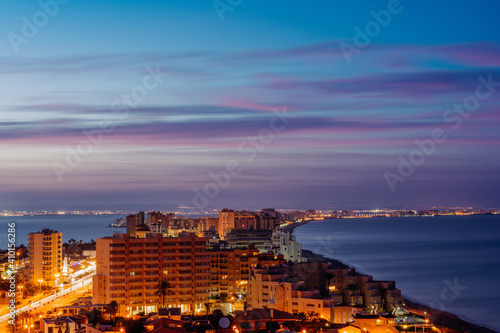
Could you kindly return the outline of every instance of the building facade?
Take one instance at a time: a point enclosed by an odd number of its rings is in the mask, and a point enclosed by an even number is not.
[[[157,288],[159,281],[166,279],[172,286],[172,295],[166,297],[166,307],[181,307],[183,312],[190,312],[204,309],[203,304],[209,296],[210,286],[209,270],[210,266],[210,255],[206,248],[208,238],[200,238],[192,234],[183,234],[176,238],[166,238],[156,233],[149,233],[143,238],[132,238],[126,234],[116,234],[112,237],[106,237],[97,240],[96,274],[93,279],[93,287],[94,303],[107,304],[114,300],[119,304],[119,311],[121,315],[131,314],[141,312],[156,312],[161,305],[161,299],[157,295]]]
[[[233,229],[226,233],[224,239],[230,248],[236,248],[243,249],[247,248],[252,245],[258,250],[262,253],[267,253],[272,251],[272,230],[253,230]]]
[[[62,251],[62,233],[48,229],[44,229],[39,232],[28,233],[29,274],[28,274],[30,282],[39,285],[43,285],[56,286],[62,279],[62,268],[63,264]]]
[[[272,254],[261,254],[253,247],[245,249],[222,249],[216,248],[210,251],[210,284],[211,286],[210,291],[212,296],[228,297],[234,297],[240,300],[244,300],[248,292],[248,286],[251,274],[253,268],[262,267],[268,267],[282,264],[284,261],[283,256],[276,256]]]
[[[219,223],[218,230],[220,239],[221,238],[232,229],[234,229],[235,225],[235,214],[234,210],[228,209],[226,208],[220,211],[219,212]]]
[[[306,258],[302,258],[302,247],[301,243],[297,242],[294,236],[287,232],[283,231],[275,230],[272,237],[273,247],[273,251],[275,254],[279,254],[283,255],[285,260],[299,263],[301,262],[305,262]]]
[[[277,266],[273,267],[254,269],[249,283],[248,308],[272,307],[279,310],[293,313],[304,312],[317,312],[325,319],[333,323],[345,323],[351,321],[353,315],[362,310],[369,313],[393,312],[402,306],[404,300],[401,295],[401,291],[395,287],[394,281],[374,281],[371,276],[359,274],[352,268],[333,268],[327,263],[301,263],[297,264]]]

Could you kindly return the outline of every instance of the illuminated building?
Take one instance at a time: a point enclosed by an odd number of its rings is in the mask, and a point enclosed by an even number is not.
[[[236,295],[236,297],[243,297],[247,294],[252,268],[261,267],[268,267],[281,264],[285,261],[281,255],[275,256],[272,254],[259,254],[259,251],[252,247],[245,249],[221,249],[217,247],[210,251],[210,287],[211,294],[223,297],[228,297],[232,295]]]
[[[156,312],[161,304],[161,299],[157,295],[157,288],[159,281],[166,279],[172,286],[173,294],[165,298],[167,307],[180,306],[183,312],[202,310],[209,294],[209,279],[210,255],[206,247],[208,238],[199,238],[192,234],[184,234],[176,238],[165,238],[159,233],[147,233],[144,238],[132,238],[126,234],[116,234],[111,237],[105,237],[97,240],[97,247],[96,274],[93,279],[93,289],[94,303],[107,304],[114,300],[119,304],[121,315],[131,314],[141,312]]]
[[[29,266],[29,280],[36,285],[43,285],[47,284],[51,286],[55,286],[59,276],[62,275],[63,258],[62,257],[62,233],[48,229],[44,229],[39,232],[28,233],[28,240]]]
[[[219,225],[218,230],[220,239],[221,238],[223,238],[225,234],[235,227],[234,221],[235,219],[235,215],[234,210],[229,209],[225,208],[219,212]]]

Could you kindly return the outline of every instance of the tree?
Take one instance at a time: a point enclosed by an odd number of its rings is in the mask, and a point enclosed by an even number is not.
[[[139,320],[128,320],[124,322],[125,330],[126,333],[142,333],[146,332],[146,328],[145,328],[143,323]]]
[[[355,294],[360,288],[361,287],[357,284],[348,284],[346,288],[346,289],[350,291],[351,295],[351,303],[355,303],[353,297]]]
[[[326,284],[326,293],[329,297],[331,293],[330,290],[330,281],[335,275],[333,273],[326,271],[324,272],[324,276]]]
[[[30,317],[31,317],[29,312],[27,311],[23,311],[25,312],[20,312],[16,315],[16,319],[19,319],[20,321],[20,323],[23,327],[26,323],[30,323],[29,322]]]
[[[114,300],[110,302],[107,307],[107,312],[109,313],[110,317],[110,318],[114,323],[116,316],[116,315],[119,309],[119,307],[116,301]]]
[[[164,279],[158,283],[157,288],[157,295],[162,298],[162,307],[165,307],[165,297],[168,295],[173,295],[172,286],[166,279]]]
[[[307,314],[303,312],[300,312],[296,314],[296,316],[300,322],[306,321],[307,319]]]
[[[57,321],[57,318],[55,322],[54,323],[55,325],[58,329],[58,333],[63,333],[62,329],[65,325],[65,323],[61,321]]]
[[[15,318],[11,320],[10,317],[6,325],[7,327],[7,332],[10,333],[18,333],[22,331],[23,329],[22,321],[20,317],[18,316],[22,313],[18,313]]]
[[[208,316],[210,312],[211,304],[210,302],[205,302],[204,305],[206,309],[206,320],[208,320]]]
[[[89,311],[83,311],[83,314],[88,318],[88,322],[94,325],[94,326],[99,323],[102,322],[102,315],[100,311],[98,310],[93,310]]]

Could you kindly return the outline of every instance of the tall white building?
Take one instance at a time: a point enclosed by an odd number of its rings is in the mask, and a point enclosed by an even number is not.
[[[275,230],[272,237],[273,247],[273,251],[275,254],[279,254],[283,255],[285,260],[299,263],[308,261],[304,258],[302,258],[302,247],[301,243],[297,242],[294,236],[288,232],[284,231]]]

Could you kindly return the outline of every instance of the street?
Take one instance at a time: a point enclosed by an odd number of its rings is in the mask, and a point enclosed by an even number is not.
[[[86,276],[67,285],[66,288],[54,294],[46,296],[46,297],[26,305],[21,304],[16,307],[17,314],[18,313],[26,311],[40,312],[45,315],[45,313],[53,308],[68,305],[75,299],[80,296],[91,287],[92,279],[92,275]],[[9,318],[8,309],[5,308],[1,310],[0,325],[0,332],[6,332]]]

